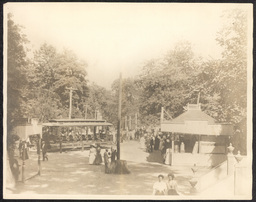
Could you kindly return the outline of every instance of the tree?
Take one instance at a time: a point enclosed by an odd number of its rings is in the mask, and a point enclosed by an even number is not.
[[[115,125],[116,121],[115,119],[117,116],[117,104],[114,100],[112,94],[110,90],[107,90],[103,87],[99,86],[94,83],[92,83],[89,87],[89,95],[86,101],[85,102],[87,105],[87,113],[88,111],[87,117],[91,118],[95,118],[95,111],[98,110],[102,115],[103,119],[104,119],[111,123]]]
[[[88,95],[88,90],[86,76],[86,63],[79,61],[75,54],[70,51],[66,50],[62,53],[58,53],[54,47],[44,43],[34,54],[33,62],[27,72],[29,80],[28,88],[30,89],[29,93],[27,96],[27,105],[29,116],[34,116],[39,117],[41,121],[46,121],[53,118],[64,118],[68,117],[69,107],[69,90],[66,88],[72,87],[74,88],[72,100],[73,104],[72,116],[79,117],[84,117],[84,106],[85,100]]]
[[[222,46],[224,50],[222,54],[223,59],[221,63],[221,70],[218,75],[220,85],[218,86],[221,91],[222,102],[226,105],[228,112],[226,118],[228,121],[232,121],[234,123],[240,122],[246,115],[247,93],[247,23],[247,19],[246,12],[240,9],[237,9],[226,12],[223,18],[226,20],[223,29],[218,33],[216,41]]]
[[[195,57],[193,53],[191,44],[188,42],[181,42],[176,44],[175,48],[167,53],[162,59],[151,60],[145,64],[143,73],[138,81],[138,86],[141,86],[142,94],[140,104],[140,113],[142,116],[142,122],[146,125],[157,125],[160,123],[160,119],[161,107],[165,107],[166,110],[170,112],[171,116],[175,117],[183,112],[183,107],[189,102],[195,101],[193,91],[199,87],[196,81],[197,81],[197,77],[201,71],[200,67],[201,65]]]
[[[140,89],[136,80],[136,79],[129,78],[125,78],[123,79],[122,80],[122,109],[121,116],[124,121],[125,117],[126,116],[130,116],[134,117],[136,112],[137,113],[139,112],[140,96],[141,94]],[[117,109],[118,109],[119,89],[119,78],[112,83],[112,91],[115,105],[116,118],[117,116],[118,114]],[[115,123],[117,120],[117,118],[116,119],[115,117]]]
[[[24,111],[22,107],[21,107],[24,102],[24,94],[26,90],[25,86],[27,81],[25,72],[24,70],[28,67],[29,62],[26,56],[26,50],[25,46],[28,41],[25,35],[22,33],[21,26],[16,24],[13,20],[13,15],[10,13],[8,13],[7,32],[7,44],[8,42],[7,51],[7,109],[7,133],[10,133],[12,129],[15,124],[15,119],[22,117]]]
[[[13,15],[10,13],[8,13],[7,26],[7,143],[6,141],[7,147],[7,153],[9,158],[7,160],[8,164],[7,165],[7,170],[11,169],[13,176],[17,176],[17,172],[15,172],[14,166],[14,162],[18,162],[14,158],[15,142],[20,138],[16,135],[12,134],[12,130],[17,122],[15,121],[19,118],[23,118],[23,114],[24,110],[22,106],[24,103],[24,93],[26,93],[26,89],[25,87],[27,79],[26,80],[26,75],[24,71],[29,63],[26,56],[26,51],[25,46],[28,41],[25,36],[22,32],[21,26],[16,24],[13,20]],[[11,179],[11,176],[8,176],[8,179]],[[7,172],[7,176],[11,173]]]
[[[199,77],[200,82],[205,95],[206,96],[201,98],[204,99],[205,103],[204,108],[216,119],[221,122],[228,122],[237,123],[246,117],[247,89],[247,27],[246,14],[243,10],[235,9],[236,10],[227,11],[223,16],[223,22],[225,22],[222,29],[217,34],[216,40],[223,49],[222,55],[222,59],[209,61],[203,64],[203,70]]]

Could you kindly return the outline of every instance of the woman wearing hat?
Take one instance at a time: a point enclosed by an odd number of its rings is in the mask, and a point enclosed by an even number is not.
[[[153,195],[167,195],[167,186],[165,182],[163,181],[164,177],[164,176],[160,174],[159,176],[158,174],[158,181],[154,183],[153,188]]]
[[[96,150],[94,145],[90,145],[89,158],[89,164],[92,165],[93,165],[96,157]]]
[[[177,181],[173,178],[175,178],[174,175],[175,174],[169,173],[168,176],[167,187],[168,191],[168,195],[179,195],[177,192]]]
[[[94,164],[96,165],[100,165],[102,163],[102,159],[101,150],[100,144],[97,144],[96,149],[96,153],[95,160]]]

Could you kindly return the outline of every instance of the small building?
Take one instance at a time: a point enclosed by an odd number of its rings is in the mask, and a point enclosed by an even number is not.
[[[38,118],[30,118],[32,119],[25,118],[21,118],[23,119],[19,119],[16,121],[17,125],[13,128],[12,133],[19,136],[22,140],[27,140],[31,135],[40,134],[42,133],[42,124],[40,123]]]
[[[187,111],[183,113],[177,117],[171,120],[164,120],[163,109],[161,116],[161,131],[171,133],[175,137],[172,141],[171,165],[193,165],[195,164],[203,166],[214,166],[226,160],[226,152],[229,142],[230,136],[234,135],[233,134],[233,127],[231,124],[223,123],[217,123],[216,120],[205,113],[201,109],[201,104],[187,104]]]

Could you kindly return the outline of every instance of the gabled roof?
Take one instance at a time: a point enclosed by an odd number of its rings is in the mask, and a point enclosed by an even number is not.
[[[187,121],[207,121],[209,125],[210,124],[215,124],[215,119],[211,117],[205,113],[201,111],[201,105],[199,104],[188,104],[187,107],[187,111],[183,113],[177,117],[167,122],[171,123],[183,124]]]
[[[181,124],[186,122],[187,121],[207,121],[209,125],[210,124],[215,124],[215,119],[206,114],[200,110],[189,110],[185,112],[169,122],[174,123],[181,123]]]
[[[174,119],[170,120],[172,121],[167,121],[163,120],[161,123],[161,131],[166,132],[170,132],[184,134],[188,134],[209,135],[216,135],[214,136],[223,135],[233,135],[233,126],[230,124],[217,124],[213,118],[201,111],[201,107],[200,104],[188,104],[187,109],[187,111],[183,113]]]

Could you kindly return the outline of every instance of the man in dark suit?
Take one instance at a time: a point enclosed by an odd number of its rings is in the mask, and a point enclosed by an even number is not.
[[[45,158],[48,162],[47,150],[47,147],[44,140],[43,142],[42,140],[42,149],[43,157],[43,161],[45,161]]]
[[[110,170],[109,168],[110,172],[111,173],[115,173],[116,165],[116,159],[117,153],[115,149],[113,148],[111,148],[111,159]]]

